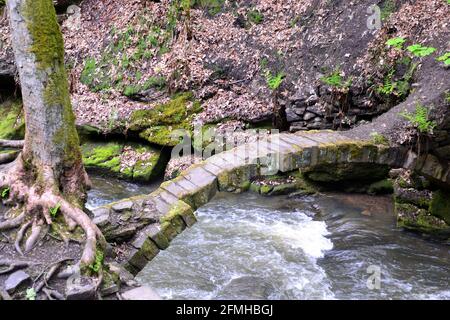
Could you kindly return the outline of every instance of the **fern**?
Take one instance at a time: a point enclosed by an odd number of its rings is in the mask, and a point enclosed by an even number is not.
[[[435,59],[438,60],[436,61],[443,62],[446,66],[450,65],[450,52],[446,52],[446,53],[442,55]]]
[[[268,71],[266,73],[266,81],[268,86],[271,90],[275,90],[279,88],[283,81],[285,77],[284,73],[282,72],[277,73],[275,76],[270,73],[272,72]]]
[[[60,209],[60,205],[59,202],[56,206],[49,209],[49,212],[52,217],[56,217],[56,216]]]
[[[434,129],[437,125],[435,121],[429,120],[429,110],[425,107],[419,104],[418,103],[414,112],[415,113],[403,112],[399,114],[411,123],[420,133],[425,134],[432,134]]]
[[[340,69],[336,69],[335,71],[327,76],[322,77],[320,80],[324,83],[331,86],[336,87],[342,88],[349,87],[351,84],[351,79],[344,81],[344,79],[341,75]]]
[[[418,57],[425,57],[431,54],[436,51],[436,48],[430,47],[426,47],[419,44],[413,44],[415,45],[408,46],[407,49],[410,52],[415,56]]]
[[[103,264],[104,256],[103,252],[100,250],[96,250],[95,260],[93,264],[89,265],[89,267],[94,273],[98,273],[99,272],[102,265]]]
[[[397,37],[395,38],[390,39],[385,43],[389,46],[390,46],[394,47],[398,49],[402,49],[404,44],[406,41],[407,40],[401,37]]]
[[[7,199],[9,196],[10,188],[8,187],[6,188],[4,188],[1,192],[1,198],[3,199]]]

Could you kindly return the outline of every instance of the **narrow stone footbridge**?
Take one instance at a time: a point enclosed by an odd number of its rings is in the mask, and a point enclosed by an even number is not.
[[[407,150],[374,143],[370,136],[366,139],[354,138],[348,133],[328,131],[315,131],[317,132],[283,133],[270,136],[256,142],[245,144],[228,151],[213,156],[198,164],[192,166],[183,172],[175,179],[162,183],[158,189],[150,194],[136,196],[103,206],[93,210],[95,223],[100,227],[109,241],[121,242],[119,260],[129,272],[135,275],[162,250],[167,248],[172,240],[186,228],[197,222],[194,211],[212,199],[217,191],[231,191],[238,192],[248,189],[251,179],[256,177],[301,169],[324,167],[332,168],[337,165],[360,164],[364,167],[382,165],[388,167],[401,167],[408,161]]]

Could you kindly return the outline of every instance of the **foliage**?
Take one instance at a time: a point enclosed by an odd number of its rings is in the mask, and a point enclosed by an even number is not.
[[[389,18],[392,13],[395,12],[396,6],[394,0],[385,0],[382,6],[381,7],[381,13],[380,11],[381,16],[381,20],[384,21]]]
[[[401,98],[407,96],[410,89],[410,82],[414,74],[416,67],[417,69],[417,64],[412,64],[409,69],[401,79],[394,80],[395,69],[391,69],[386,76],[382,85],[378,86],[376,90],[378,93],[387,96],[393,95]]]
[[[8,187],[4,188],[1,192],[1,198],[3,199],[7,199],[9,197],[10,189],[11,188]]]
[[[28,288],[26,291],[26,299],[29,300],[35,300],[37,295],[35,289],[33,288]]]
[[[254,24],[259,24],[263,22],[264,18],[264,16],[260,11],[256,10],[251,10],[247,12],[247,17],[250,22]]]
[[[321,78],[320,80],[324,83],[331,86],[341,88],[346,88],[350,87],[351,83],[351,78],[346,81],[345,80],[341,74],[341,70],[337,69],[330,74]]]
[[[374,144],[381,145],[387,145],[388,143],[388,141],[385,136],[382,135],[376,132],[372,132],[370,135]]]
[[[425,134],[431,134],[436,126],[436,122],[429,120],[429,110],[425,107],[418,103],[414,112],[415,113],[410,113],[405,111],[400,113],[400,115],[411,123],[420,133]]]
[[[59,203],[53,207],[49,208],[49,212],[52,217],[56,217],[56,216],[60,209],[60,205]]]
[[[437,61],[442,62],[447,66],[450,65],[450,52],[446,52],[446,53],[440,56],[436,59]]]
[[[222,9],[223,5],[225,1],[223,0],[191,0],[191,7],[199,7],[207,10],[210,15],[215,15],[219,13]],[[185,1],[187,0],[183,0],[181,1]]]
[[[266,77],[266,82],[268,86],[271,90],[275,90],[279,88],[283,81],[285,77],[285,75],[283,72],[279,72],[275,75],[271,75],[273,74],[269,71],[266,71],[265,75]]]
[[[404,44],[406,41],[407,40],[401,37],[395,37],[397,38],[392,38],[387,41],[386,43],[389,47],[390,46],[394,47],[398,49],[402,49]]]
[[[93,271],[94,273],[98,273],[100,270],[102,266],[104,259],[104,254],[101,250],[97,249],[96,252],[95,256],[95,260],[90,266],[89,264],[89,269]]]
[[[423,46],[419,44],[413,44],[415,45],[408,46],[407,49],[410,52],[415,56],[418,57],[425,57],[431,54],[436,51],[436,48]]]

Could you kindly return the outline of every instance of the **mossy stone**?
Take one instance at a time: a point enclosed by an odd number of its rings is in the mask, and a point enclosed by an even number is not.
[[[82,148],[83,162],[86,168],[102,173],[111,174],[119,178],[136,181],[149,181],[161,175],[167,162],[166,156],[159,151],[149,146],[145,146],[137,143],[109,142],[90,142],[83,143]],[[124,152],[127,152],[124,147],[129,147],[133,155],[137,159],[136,162],[123,160]],[[141,154],[146,156],[141,158]]]
[[[384,179],[376,182],[369,185],[367,192],[370,194],[389,194],[393,192],[393,184],[392,180],[388,179]]]
[[[22,109],[22,104],[20,100],[8,100],[0,104],[0,139],[15,140],[19,139],[23,139],[25,134],[25,123],[23,114]]]
[[[273,189],[273,186],[268,185],[264,185],[260,187],[260,194],[264,195],[268,195]]]
[[[449,225],[450,225],[450,192],[445,190],[439,190],[433,193],[433,197],[430,206],[430,213],[434,216],[438,217],[443,220]]]
[[[174,146],[178,144],[185,135],[192,137],[192,121],[194,116],[201,111],[201,106],[199,102],[194,100],[192,93],[186,92],[175,96],[167,103],[155,106],[153,109],[145,110],[137,110],[133,112],[131,116],[130,127],[131,131],[139,132],[140,137],[154,144],[165,146]]]
[[[447,238],[450,234],[450,227],[442,220],[430,214],[427,210],[419,208],[411,204],[401,203],[395,203],[395,212],[397,216],[397,226],[413,231],[427,234],[441,238]]]

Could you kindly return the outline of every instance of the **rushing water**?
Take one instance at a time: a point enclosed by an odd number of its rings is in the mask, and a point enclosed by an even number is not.
[[[199,222],[176,238],[168,249],[162,252],[141,272],[138,279],[154,288],[163,298],[170,299],[436,299],[450,299],[450,247],[428,241],[409,233],[396,229],[390,197],[332,194],[297,198],[289,198],[284,196],[268,198],[249,193],[239,195],[218,194],[216,198],[197,212]],[[92,194],[95,203],[103,203],[102,193],[98,188]],[[108,191],[108,200],[115,200],[119,196]],[[376,287],[376,274],[380,271],[380,288]],[[144,187],[133,186],[139,191]],[[373,288],[368,288],[368,279]]]

